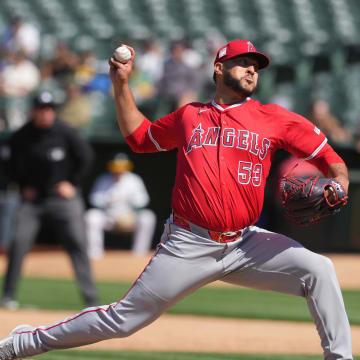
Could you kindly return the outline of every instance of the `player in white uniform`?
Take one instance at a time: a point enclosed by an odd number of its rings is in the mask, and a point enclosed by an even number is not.
[[[156,222],[156,215],[152,210],[144,208],[150,203],[150,198],[143,181],[140,176],[132,172],[133,164],[129,159],[125,153],[119,153],[107,165],[109,172],[102,174],[96,179],[89,196],[89,202],[94,208],[89,209],[86,213],[85,217],[88,242],[88,250],[89,256],[93,259],[98,259],[102,257],[104,253],[104,230],[109,231],[123,233],[128,233],[133,232],[132,252],[136,255],[145,255],[151,248]]]

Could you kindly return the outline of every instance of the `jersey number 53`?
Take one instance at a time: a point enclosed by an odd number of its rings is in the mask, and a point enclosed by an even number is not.
[[[240,161],[239,160],[238,173],[238,180],[240,184],[246,185],[250,183],[250,182],[255,186],[260,186],[261,182],[262,171],[263,167],[261,163],[253,164],[252,162]]]

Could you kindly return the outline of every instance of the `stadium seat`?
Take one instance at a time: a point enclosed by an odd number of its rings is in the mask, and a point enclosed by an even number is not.
[[[323,96],[329,98],[353,128],[358,121],[359,106],[357,100],[360,96],[358,68],[354,66],[348,67],[347,46],[357,46],[360,29],[360,1],[356,0],[161,0],[52,0],[1,0],[0,10],[0,32],[7,25],[14,14],[23,14],[26,20],[36,24],[41,32],[41,58],[49,57],[57,39],[65,40],[70,47],[78,51],[93,49],[99,59],[106,59],[114,47],[114,43],[141,40],[150,36],[157,38],[167,46],[172,39],[185,38],[203,54],[207,54],[206,41],[208,35],[215,31],[219,33],[227,40],[240,39],[249,39],[255,43],[258,49],[271,55],[272,64],[267,73],[263,73],[259,96],[266,97],[271,93],[271,88],[277,84],[278,72],[292,66],[294,74],[294,87],[293,96],[309,97],[307,91],[312,91],[314,96]],[[115,115],[106,113],[106,100],[94,99],[98,113],[93,130],[100,134],[113,130],[101,117]],[[316,64],[324,58],[330,59],[328,69],[318,68]],[[343,90],[342,94],[331,88],[335,86]],[[304,99],[294,102],[306,103]],[[346,81],[352,85],[345,86]]]

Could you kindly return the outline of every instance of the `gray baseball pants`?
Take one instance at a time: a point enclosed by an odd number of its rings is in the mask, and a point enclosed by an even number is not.
[[[350,328],[341,293],[333,265],[329,259],[305,249],[301,244],[285,236],[270,232],[254,226],[247,227],[240,238],[230,243],[218,243],[211,240],[206,229],[190,224],[191,231],[173,224],[171,216],[167,223],[160,243],[152,259],[127,293],[120,301],[104,306],[88,308],[75,315],[49,326],[42,326],[14,335],[14,349],[19,356],[28,356],[42,353],[50,350],[74,347],[98,342],[106,339],[126,337],[154,321],[165,311],[181,299],[195,290],[216,280],[263,290],[270,290],[305,297],[320,337],[325,360],[344,359],[353,359]]]
[[[50,197],[45,199],[38,203],[27,202],[23,202],[20,207],[17,214],[13,240],[9,250],[9,261],[4,283],[3,296],[11,299],[15,297],[24,258],[30,250],[36,239],[36,236],[43,220],[50,220],[53,229],[55,233],[61,240],[71,259],[83,298],[86,304],[97,304],[97,292],[95,288],[91,270],[90,261],[87,254],[87,248],[84,218],[84,206],[83,201],[79,195],[69,199],[65,199],[57,197]]]

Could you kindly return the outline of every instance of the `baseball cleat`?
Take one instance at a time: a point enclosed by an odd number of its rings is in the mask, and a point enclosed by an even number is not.
[[[17,356],[14,349],[13,342],[14,335],[18,332],[23,330],[27,330],[32,327],[28,325],[19,325],[11,331],[9,335],[0,340],[0,360],[6,360],[21,359],[21,358]]]

